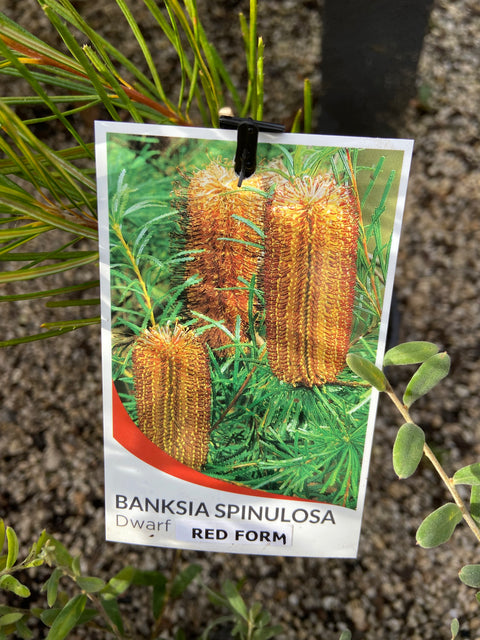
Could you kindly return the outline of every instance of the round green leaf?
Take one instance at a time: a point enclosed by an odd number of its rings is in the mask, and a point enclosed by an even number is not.
[[[351,370],[379,391],[385,391],[386,387],[386,380],[385,376],[381,370],[368,360],[356,354],[349,354],[346,359],[347,363]]]
[[[423,341],[413,341],[407,343],[401,344],[394,347],[387,351],[383,362],[384,366],[416,364],[425,362],[430,357],[438,353],[438,347],[434,343]]]
[[[465,484],[474,486],[476,485],[480,485],[480,463],[475,463],[459,469],[454,475],[453,480],[454,484]]]
[[[423,456],[423,449],[425,441],[425,435],[422,429],[413,423],[404,423],[399,430],[393,448],[393,465],[395,472],[401,479],[407,478],[413,474],[417,468]]]
[[[480,588],[480,564],[470,564],[463,566],[459,573],[459,577],[462,582],[468,586],[476,588]]]
[[[417,531],[416,538],[418,544],[424,548],[433,548],[447,542],[453,533],[457,525],[462,519],[462,514],[460,509],[455,503],[447,503],[427,516],[423,521]]]
[[[406,388],[403,400],[404,404],[409,407],[418,399],[427,393],[432,389],[448,374],[450,366],[450,358],[446,352],[441,352],[431,357],[423,363],[412,377]]]

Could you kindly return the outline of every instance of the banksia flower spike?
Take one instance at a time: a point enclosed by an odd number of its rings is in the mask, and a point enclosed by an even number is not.
[[[193,333],[178,325],[172,330],[168,327],[146,330],[137,340],[132,355],[134,386],[139,428],[155,445],[180,462],[198,470],[205,464],[208,451],[210,427],[211,387],[208,359],[204,346]]]
[[[237,185],[238,178],[233,171],[213,162],[204,169],[197,172],[189,183],[186,208],[187,219],[186,238],[186,250],[201,252],[192,254],[192,260],[186,263],[186,279],[198,273],[202,281],[187,288],[187,301],[190,309],[223,324],[234,335],[238,315],[240,319],[240,337],[242,342],[248,341],[248,315],[249,293],[246,285],[258,271],[261,249],[258,245],[260,239],[256,227],[262,231],[266,198],[262,193],[251,191],[249,186],[261,190],[266,189],[262,177],[254,176],[245,181],[240,189]],[[229,344],[233,341],[222,329],[215,327],[205,331],[200,337],[213,348],[221,347]],[[253,226],[237,219],[234,215],[249,221]]]
[[[265,237],[264,282],[268,360],[272,370],[278,378],[294,385],[314,386],[334,381],[345,366],[352,326],[358,233],[358,213],[354,196],[350,188],[336,183],[330,175],[296,177],[290,181],[284,180],[278,185],[265,220]]]

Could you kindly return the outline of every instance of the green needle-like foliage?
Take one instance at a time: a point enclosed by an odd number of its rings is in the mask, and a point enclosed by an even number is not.
[[[1,295],[0,301],[30,300],[34,297],[55,298],[56,306],[74,304],[78,307],[89,305],[82,296],[98,286],[82,268],[97,261],[97,224],[93,145],[80,129],[81,115],[94,107],[100,108],[111,120],[210,126],[218,126],[219,108],[230,103],[238,114],[259,119],[263,116],[263,42],[257,35],[257,2],[251,0],[249,16],[239,16],[244,43],[248,85],[243,89],[236,86],[213,44],[207,37],[195,1],[164,0],[163,6],[153,0],[143,0],[150,19],[149,24],[177,55],[180,81],[173,91],[169,90],[154,62],[151,34],[147,37],[125,0],[108,0],[118,7],[125,21],[125,36],[136,41],[143,59],[142,68],[133,63],[116,43],[109,42],[88,23],[70,0],[39,0],[39,11],[43,10],[63,42],[62,50],[48,44],[0,13],[0,71],[7,87],[10,78],[23,79],[24,95],[8,95],[8,89],[0,99],[0,152],[0,258],[6,265],[0,273],[0,283],[35,281],[31,288],[16,297]],[[93,317],[78,317],[58,323],[45,323],[43,332],[0,342],[1,346],[53,336],[99,320],[97,311]],[[67,147],[56,151],[34,135],[33,126],[53,121],[66,134]],[[48,277],[66,271],[73,271],[75,284],[64,289]],[[311,128],[311,93],[305,90],[305,129]],[[37,250],[39,236],[46,236],[42,246],[54,247],[42,253]],[[54,229],[64,232],[61,240],[49,239]],[[98,300],[97,290],[89,300]]]

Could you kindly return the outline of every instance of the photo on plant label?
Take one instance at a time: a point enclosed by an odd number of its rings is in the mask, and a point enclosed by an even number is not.
[[[346,355],[351,351],[375,361],[379,347],[379,333],[403,157],[403,150],[259,143],[256,173],[239,185],[233,169],[236,142],[223,140],[108,133],[107,142],[112,361],[112,380],[129,417],[152,444],[185,467],[233,485],[284,496],[356,508],[370,404],[371,390],[346,365]]]

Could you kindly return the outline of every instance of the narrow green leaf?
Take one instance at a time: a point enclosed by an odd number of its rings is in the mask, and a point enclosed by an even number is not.
[[[351,640],[352,636],[351,632],[348,630],[344,630],[339,637],[339,640]]]
[[[447,376],[450,368],[450,358],[446,352],[442,352],[432,356],[423,363],[412,377],[406,388],[403,400],[404,404],[409,407],[417,400],[436,386],[441,380]]]
[[[78,325],[73,326],[69,326],[61,328],[54,329],[40,333],[21,337],[8,340],[4,341],[0,341],[0,348],[1,348],[38,341],[58,336],[76,329]]]
[[[116,596],[119,595],[128,589],[128,587],[132,584],[136,570],[133,566],[126,566],[119,571],[116,575],[112,577],[104,588],[103,593],[107,594],[111,594]]]
[[[45,625],[51,627],[54,623],[56,619],[63,610],[57,606],[56,608],[48,609],[41,612],[40,618]],[[94,618],[99,616],[99,612],[95,609],[89,608],[85,608],[78,619],[76,624],[77,626],[83,624],[87,623]]]
[[[480,463],[475,463],[464,467],[460,469],[454,474],[453,479],[454,484],[480,485]]]
[[[231,217],[236,220],[240,221],[250,227],[260,238],[265,239],[265,234],[261,228],[251,221],[241,216],[236,214],[232,214]],[[244,190],[250,190],[260,194],[261,195],[267,195],[266,193],[261,191],[257,189],[249,189],[248,187]],[[245,181],[243,185],[248,185]]]
[[[468,586],[480,589],[480,564],[469,564],[464,566],[463,566],[459,573],[459,577],[462,582]]]
[[[387,382],[385,376],[381,370],[368,360],[356,354],[349,354],[347,357],[347,364],[353,372],[370,384],[379,391],[385,391]]]
[[[63,272],[72,269],[87,265],[98,260],[98,255],[96,252],[92,252],[85,258],[75,259],[69,260],[65,260],[57,264],[49,265],[44,265],[43,267],[39,267],[20,269],[13,271],[0,273],[0,283],[23,281],[34,279]]]
[[[123,13],[139,45],[153,79],[155,86],[162,101],[168,104],[167,96],[165,94],[154,62],[149,48],[145,40],[141,30],[133,15],[124,0],[115,0]]]
[[[248,621],[248,611],[245,603],[237,588],[233,582],[227,579],[222,586],[222,591],[226,598],[228,603],[232,610],[241,616],[244,620]]]
[[[14,576],[7,574],[0,576],[0,589],[12,592],[19,597],[26,598],[30,596],[30,590],[24,585],[17,580]]]
[[[312,129],[312,97],[311,84],[309,79],[304,79],[304,105],[303,109],[304,117],[304,133],[311,133]]]
[[[170,597],[173,599],[180,597],[191,582],[201,573],[202,569],[200,565],[194,564],[190,564],[183,570],[177,575],[172,585],[170,593]]]
[[[42,558],[35,558],[31,560],[23,563],[23,566],[25,569],[35,567],[41,566],[44,562]]]
[[[402,479],[407,478],[413,474],[417,468],[423,456],[423,448],[425,441],[425,435],[422,429],[413,423],[404,423],[399,430],[393,448],[393,466],[396,474]]]
[[[0,45],[0,49],[5,56],[18,71],[19,75],[23,76],[32,88],[40,97],[44,105],[48,106],[54,114],[74,137],[80,145],[86,146],[81,137],[69,121],[56,106],[55,102],[51,100],[49,93],[41,85],[37,80],[36,74],[29,70],[28,65],[22,64],[9,48],[2,42]],[[33,51],[38,51],[36,43],[33,47]]]
[[[74,575],[78,577],[81,576],[81,568],[80,563],[81,565],[81,559],[80,555],[78,555],[73,558],[72,564],[71,562],[71,567],[73,571]]]
[[[0,518],[0,553],[1,553],[5,540],[5,525],[4,520]]]
[[[118,603],[116,596],[110,594],[106,594],[100,596],[101,603],[104,610],[110,620],[115,627],[123,634],[124,630],[123,622],[120,611]]]
[[[79,594],[70,599],[55,619],[51,627],[47,636],[47,640],[63,640],[77,624],[85,608],[87,601],[87,596],[84,594]]]
[[[47,602],[49,607],[53,607],[55,603],[57,598],[59,581],[63,574],[62,568],[56,567],[45,584],[43,588],[47,588]]]
[[[51,627],[56,618],[62,609],[57,607],[52,609],[43,610],[40,614],[40,619],[46,626]]]
[[[261,628],[255,630],[252,636],[253,640],[268,640],[272,638],[276,637],[284,631],[283,627],[280,625],[276,625],[272,626]]]
[[[42,550],[49,539],[49,536],[46,530],[44,529],[41,533],[36,543],[35,544],[35,555],[39,555]]]
[[[19,544],[17,536],[15,532],[11,527],[7,527],[6,531],[7,545],[7,552],[6,569],[13,567],[18,557],[19,549]]]
[[[292,124],[290,128],[290,132],[293,133],[300,133],[301,131],[301,121],[303,113],[303,112],[302,108],[298,109],[296,113]]]
[[[102,590],[107,584],[100,578],[96,577],[82,576],[77,576],[76,581],[77,585],[84,591],[87,593],[96,593]]]
[[[68,329],[73,330],[80,327],[87,326],[95,324],[99,324],[101,320],[100,316],[95,316],[89,318],[69,320],[52,322],[46,322],[41,324],[41,328],[54,329],[59,329],[63,330]]]
[[[119,120],[121,119],[106,89],[102,84],[101,77],[97,73],[81,46],[76,41],[70,30],[56,14],[57,13],[44,5],[44,10],[48,18],[62,38],[69,49],[73,57],[80,63],[82,70],[82,75],[85,74],[88,78],[101,99],[113,120]]]
[[[264,87],[264,45],[263,40],[260,36],[258,39],[257,52],[256,77],[256,115],[255,119],[261,121],[263,118]]]
[[[160,584],[153,587],[152,602],[152,610],[154,619],[157,620],[160,616],[164,606],[166,594],[166,584]]]
[[[159,571],[151,570],[135,570],[132,581],[132,584],[142,586],[155,586],[167,581],[167,579],[164,574]]]
[[[49,297],[62,294],[66,294],[79,291],[95,288],[99,285],[99,280],[93,280],[85,283],[53,289],[14,295],[0,295],[0,302],[8,302],[21,301]]]
[[[12,624],[14,624],[24,616],[24,614],[20,612],[13,612],[0,616],[0,627],[5,626]]]
[[[48,536],[46,543],[48,547],[53,549],[54,557],[54,564],[71,569],[73,561],[73,558],[64,545],[52,536]]]
[[[69,300],[50,301],[45,304],[45,308],[69,308],[73,307],[96,306],[100,305],[100,298],[93,298],[91,299]]]
[[[402,344],[401,344],[394,347],[386,352],[383,363],[383,366],[417,364],[422,363],[434,355],[438,353],[438,347],[434,343],[423,341],[414,341]]]
[[[23,640],[30,640],[34,637],[32,630],[28,627],[27,622],[28,618],[25,616],[16,622],[16,632],[17,636]]]
[[[432,548],[440,545],[448,541],[453,533],[456,527],[462,519],[462,514],[460,509],[455,503],[447,503],[430,514],[424,519],[417,531],[416,538],[418,544],[424,548]]]

